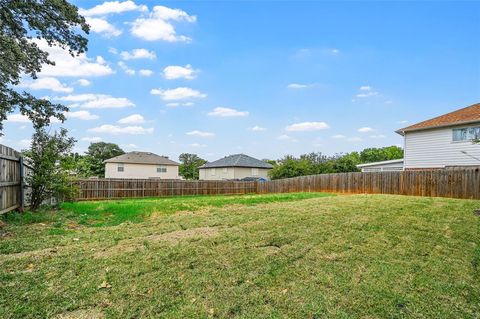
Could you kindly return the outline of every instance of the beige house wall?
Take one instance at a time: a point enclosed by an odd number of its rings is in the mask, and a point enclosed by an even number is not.
[[[105,178],[115,178],[138,179],[158,178],[163,179],[179,179],[178,166],[174,165],[167,165],[145,164],[140,164],[124,163],[123,166],[124,167],[123,172],[118,172],[118,167],[120,163],[105,163]],[[157,167],[161,166],[166,167],[166,172],[157,172]]]
[[[237,179],[241,179],[247,177],[260,177],[268,179],[268,172],[270,169],[261,168],[255,169],[258,170],[256,175],[253,174],[252,168],[238,167],[228,167],[224,168],[203,168],[199,170],[199,180],[216,180]]]

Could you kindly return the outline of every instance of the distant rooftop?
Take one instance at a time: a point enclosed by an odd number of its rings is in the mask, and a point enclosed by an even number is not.
[[[104,163],[126,163],[145,164],[168,165],[178,165],[180,164],[169,159],[165,156],[161,156],[150,152],[130,152],[125,154],[121,155],[105,160]]]
[[[476,122],[480,122],[480,102],[461,109],[415,124],[395,131],[403,136],[405,132],[421,130],[457,125],[472,123]]]
[[[269,169],[274,167],[270,164],[265,162],[254,158],[244,154],[235,154],[233,155],[227,156],[218,160],[204,164],[201,168],[206,168],[229,167],[239,167],[264,168]]]

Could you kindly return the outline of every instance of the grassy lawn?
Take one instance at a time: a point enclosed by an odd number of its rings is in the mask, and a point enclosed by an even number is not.
[[[0,230],[0,318],[325,318],[480,318],[480,217],[472,212],[480,207],[480,201],[380,195],[333,196],[326,194],[301,193],[275,195],[185,197],[94,202],[65,203],[60,211],[6,215]]]

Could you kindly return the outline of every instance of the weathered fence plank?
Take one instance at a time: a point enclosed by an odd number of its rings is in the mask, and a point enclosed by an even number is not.
[[[172,180],[144,179],[85,179],[76,181],[77,193],[75,200],[91,200],[110,199],[131,198],[154,197],[176,196],[189,195],[214,195],[221,194],[226,195],[257,193],[257,182],[215,181],[194,181]]]
[[[393,194],[419,196],[425,196],[446,197],[470,199],[480,199],[480,168],[471,168],[473,169],[455,170],[398,171],[389,172],[339,173],[297,177],[258,183],[257,193],[261,194],[272,193],[299,192],[313,192],[351,193],[358,194],[364,193],[371,194]]]
[[[2,214],[15,209],[22,209],[26,206],[28,206],[26,199],[28,190],[25,189],[24,178],[28,172],[29,168],[25,166],[19,152],[13,149],[3,145],[0,145],[0,214]]]

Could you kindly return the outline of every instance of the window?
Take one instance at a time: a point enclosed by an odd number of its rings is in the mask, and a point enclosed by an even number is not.
[[[167,171],[167,170],[166,166],[158,166],[157,169],[157,173],[166,173]]]
[[[117,168],[117,172],[124,172],[124,164],[122,163],[118,163]]]
[[[258,176],[258,168],[252,168],[252,176]]]
[[[228,168],[223,168],[223,173],[226,174],[228,173]]]
[[[215,168],[211,168],[210,171],[212,176],[215,176],[216,174],[216,169]]]
[[[480,126],[476,126],[478,127],[470,127],[457,129],[453,129],[453,138],[452,136],[453,141],[469,141],[477,139],[480,139]]]

